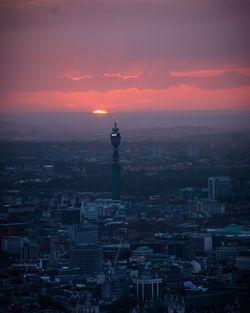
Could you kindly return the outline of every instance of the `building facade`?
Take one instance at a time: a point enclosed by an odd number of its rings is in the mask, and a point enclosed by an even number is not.
[[[208,180],[208,198],[211,200],[217,200],[229,195],[230,195],[231,191],[231,180],[229,177],[225,176],[219,176],[215,177],[209,177]]]

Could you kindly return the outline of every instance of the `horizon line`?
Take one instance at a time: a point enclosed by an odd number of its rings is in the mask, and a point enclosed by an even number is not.
[[[217,109],[205,110],[165,110],[145,111],[113,111],[111,112],[107,111],[106,118],[108,115],[117,114],[126,114],[131,113],[135,114],[146,113],[148,114],[153,113],[201,113],[213,113],[211,112],[218,113],[250,113],[250,108],[246,108],[248,109],[233,109],[227,110],[229,109],[222,110],[224,109],[215,110]],[[90,111],[3,111],[5,112],[0,112],[0,118],[2,114],[3,115],[22,114],[79,114],[79,113],[83,114],[87,114],[95,116],[97,116]]]

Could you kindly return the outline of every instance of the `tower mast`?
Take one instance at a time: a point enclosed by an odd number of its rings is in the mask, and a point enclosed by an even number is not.
[[[111,134],[111,143],[113,147],[113,151],[112,170],[112,199],[115,200],[119,201],[120,199],[120,172],[119,153],[119,147],[121,139],[121,138],[118,126],[117,128],[117,124],[115,121]]]

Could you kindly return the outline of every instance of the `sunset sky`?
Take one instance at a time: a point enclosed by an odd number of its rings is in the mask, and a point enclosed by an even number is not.
[[[190,110],[243,110],[250,109],[250,0],[0,0],[0,34],[1,46],[0,53],[1,71],[0,94],[0,112],[81,111],[106,110],[110,112],[137,111]]]

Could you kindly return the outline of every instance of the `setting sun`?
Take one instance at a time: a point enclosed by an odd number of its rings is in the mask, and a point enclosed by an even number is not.
[[[98,109],[99,110],[95,110],[91,113],[96,114],[107,114],[107,111]]]

